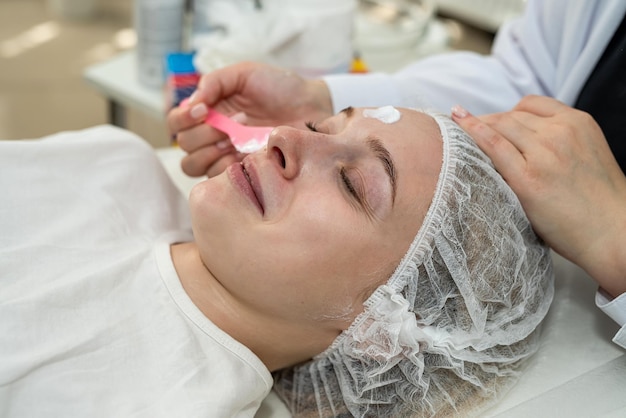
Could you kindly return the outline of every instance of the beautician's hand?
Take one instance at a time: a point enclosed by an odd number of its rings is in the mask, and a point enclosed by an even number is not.
[[[249,62],[236,64],[228,67],[216,70],[203,76],[196,91],[187,107],[172,109],[168,116],[168,125],[172,134],[176,135],[179,146],[188,153],[181,163],[183,171],[190,176],[217,175],[233,162],[241,160],[242,155],[237,153],[225,135],[203,123],[207,112],[207,106],[233,116],[243,124],[269,126],[287,125],[303,127],[306,122],[320,120],[332,115],[332,104],[329,91],[322,80],[306,80],[292,72],[263,64]]]
[[[458,108],[453,109],[453,117],[475,140],[478,145],[492,160],[495,166],[519,197],[537,233],[560,254],[582,267],[608,292],[616,296],[626,291],[626,179],[613,156],[600,128],[589,114],[569,107],[556,100],[538,96],[527,96],[510,112],[475,117]]]

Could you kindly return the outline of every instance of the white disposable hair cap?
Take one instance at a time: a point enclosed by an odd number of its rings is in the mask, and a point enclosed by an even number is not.
[[[389,280],[375,290],[365,303],[364,310],[327,350],[307,363],[282,371],[276,375],[275,389],[295,416],[344,417],[374,417],[471,416],[492,405],[515,381],[525,360],[537,350],[540,324],[547,312],[553,296],[553,274],[549,250],[535,234],[516,196],[467,134],[446,115],[426,111],[439,125],[443,143],[443,160],[433,199],[421,226],[409,249]]]

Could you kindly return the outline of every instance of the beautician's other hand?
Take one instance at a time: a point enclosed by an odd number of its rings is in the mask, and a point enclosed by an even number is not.
[[[589,114],[572,108],[554,99],[537,96],[527,96],[510,112],[475,117],[458,108],[453,110],[453,117],[475,140],[478,145],[492,160],[495,166],[519,197],[537,233],[560,254],[582,267],[609,293],[616,296],[626,291],[626,179],[612,154],[601,129]]]
[[[305,80],[293,72],[259,63],[246,62],[219,69],[204,75],[188,106],[172,109],[168,116],[168,126],[171,133],[176,136],[179,146],[188,153],[181,162],[183,171],[190,176],[217,175],[233,162],[240,161],[243,156],[235,151],[225,135],[203,123],[209,106],[228,115],[234,115],[237,120],[248,125],[274,126],[285,125],[304,127],[305,122],[321,120],[332,115],[332,104],[329,91],[322,80]]]

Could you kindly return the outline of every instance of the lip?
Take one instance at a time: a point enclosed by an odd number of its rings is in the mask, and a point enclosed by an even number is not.
[[[264,214],[264,208],[262,194],[257,174],[253,167],[248,163],[243,162],[231,164],[228,168],[228,173],[231,180],[235,187],[257,207],[261,214]]]

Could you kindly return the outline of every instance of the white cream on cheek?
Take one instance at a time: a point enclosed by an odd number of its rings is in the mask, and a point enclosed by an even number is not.
[[[396,122],[400,120],[401,114],[397,109],[392,106],[386,106],[373,109],[363,109],[363,116],[367,118],[373,118],[377,119],[383,123],[387,124],[391,124]]]

